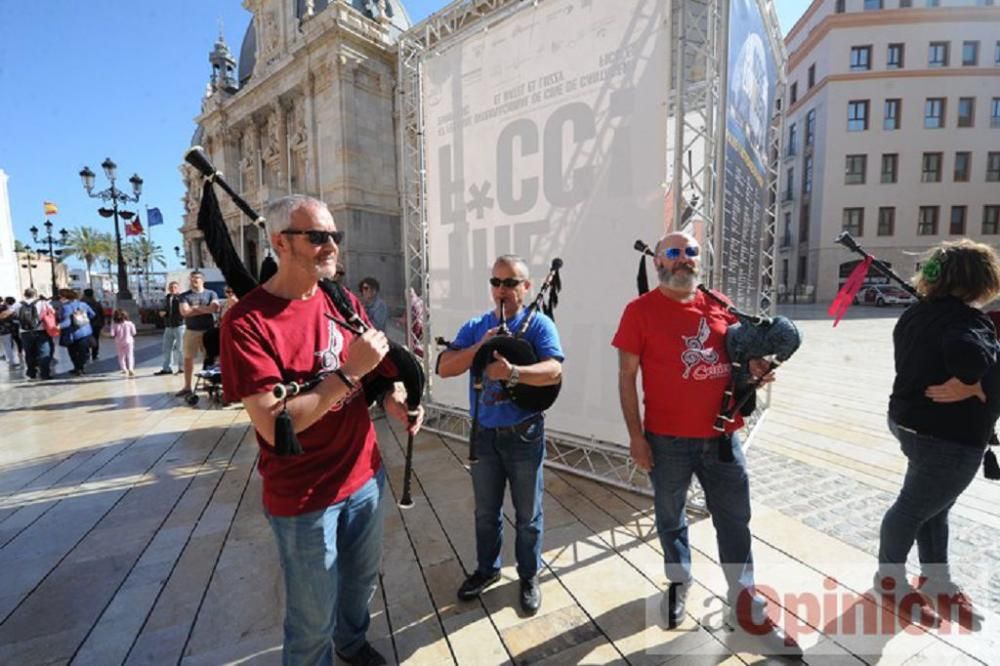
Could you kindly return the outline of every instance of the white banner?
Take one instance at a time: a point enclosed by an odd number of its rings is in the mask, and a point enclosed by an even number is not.
[[[668,3],[661,0],[549,0],[518,10],[500,23],[424,58],[423,78],[429,247],[431,335],[452,339],[463,322],[492,308],[488,281],[495,256],[513,251],[527,259],[536,286],[541,284],[553,257],[564,259],[563,288],[555,317],[566,356],[562,394],[549,415],[550,428],[582,436],[624,442],[625,431],[618,405],[616,351],[609,345],[625,303],[636,297],[635,273],[639,256],[631,247],[637,237],[653,244],[664,228],[670,33]],[[467,376],[460,379],[434,380],[432,397],[437,403],[468,408]]]

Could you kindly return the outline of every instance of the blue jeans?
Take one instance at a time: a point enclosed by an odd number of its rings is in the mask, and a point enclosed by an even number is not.
[[[21,337],[23,342],[27,376],[33,379],[40,373],[41,379],[51,379],[51,362],[53,351],[52,338],[44,331],[23,331]]]
[[[691,557],[685,506],[692,475],[699,480],[715,527],[720,560],[727,581],[729,602],[735,603],[744,589],[753,595],[754,577],[749,524],[751,516],[749,486],[745,458],[736,434],[732,435],[734,462],[720,462],[718,453],[720,438],[703,439],[666,436],[647,432],[646,436],[652,449],[653,465],[650,476],[654,491],[654,502],[657,530],[664,556],[665,574],[669,582],[686,583],[691,580]],[[755,606],[762,602],[755,600]]]
[[[353,655],[363,646],[370,619],[368,605],[375,592],[382,548],[384,470],[380,469],[373,478],[348,498],[321,511],[290,517],[268,516],[277,542],[286,587],[286,607],[284,629],[283,664],[330,664],[334,662],[331,640],[341,654]]]
[[[186,327],[182,325],[177,327],[165,327],[163,335],[162,346],[163,364],[161,370],[168,372],[172,371],[171,366],[172,362],[178,370],[182,368],[183,359],[182,344],[183,337]]]
[[[890,417],[889,429],[898,440],[908,460],[907,468],[900,494],[883,519],[880,532],[879,565],[879,576],[891,576],[898,581],[905,580],[905,563],[915,540],[917,544],[922,574],[936,580],[951,581],[947,551],[949,533],[948,514],[957,499],[973,480],[982,462],[984,449],[960,444],[921,434],[898,425]]]
[[[501,547],[503,531],[503,500],[506,483],[510,484],[511,497],[515,512],[516,537],[515,548],[518,576],[523,579],[534,578],[541,566],[543,519],[543,463],[545,451],[544,420],[537,416],[511,428],[479,430],[475,444],[479,461],[471,466],[475,506],[475,522],[478,572],[485,574],[497,573],[501,567]]]

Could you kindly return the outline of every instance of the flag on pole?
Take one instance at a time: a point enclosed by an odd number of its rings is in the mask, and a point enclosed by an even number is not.
[[[161,212],[158,208],[147,208],[147,223],[149,227],[163,224],[163,218]]]
[[[56,204],[48,201],[43,202],[44,213],[46,216],[50,215],[54,215],[58,213],[58,208]]]
[[[130,223],[125,223],[125,228],[126,236],[135,236],[143,234],[143,228],[140,219],[137,214],[134,221]]]

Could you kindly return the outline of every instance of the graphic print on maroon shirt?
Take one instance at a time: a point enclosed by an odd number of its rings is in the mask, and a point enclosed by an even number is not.
[[[629,303],[623,314],[612,344],[616,348],[639,357],[642,380],[645,430],[656,434],[710,439],[719,435],[713,426],[731,377],[731,366],[725,346],[725,332],[735,317],[699,292],[691,302],[683,303],[670,299],[656,288]],[[744,425],[740,416],[732,423],[727,425],[727,431],[737,430]]]
[[[225,400],[234,402],[251,395],[271,391],[278,382],[307,381],[320,371],[337,369],[343,364],[354,334],[336,325],[325,314],[340,315],[321,288],[309,299],[289,301],[273,295],[258,286],[231,308],[222,326],[221,360]],[[372,477],[381,464],[374,430],[363,395],[356,390],[307,429],[296,434],[305,452],[297,456],[277,456],[274,447],[257,435],[261,455],[258,468],[263,480],[263,502],[268,513],[278,516],[291,516],[320,510],[349,496]],[[364,309],[353,295],[349,295],[353,308],[365,319]]]

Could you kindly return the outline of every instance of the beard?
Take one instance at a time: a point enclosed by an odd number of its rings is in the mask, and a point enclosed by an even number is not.
[[[680,291],[693,291],[696,285],[696,279],[698,275],[698,271],[695,267],[676,266],[671,270],[662,265],[657,267],[658,276],[660,283],[670,289]]]
[[[304,271],[314,275],[317,280],[328,279],[333,279],[336,274],[338,252],[334,252],[326,255],[315,256],[312,252],[302,253],[293,248],[292,251],[292,259],[297,266]]]

